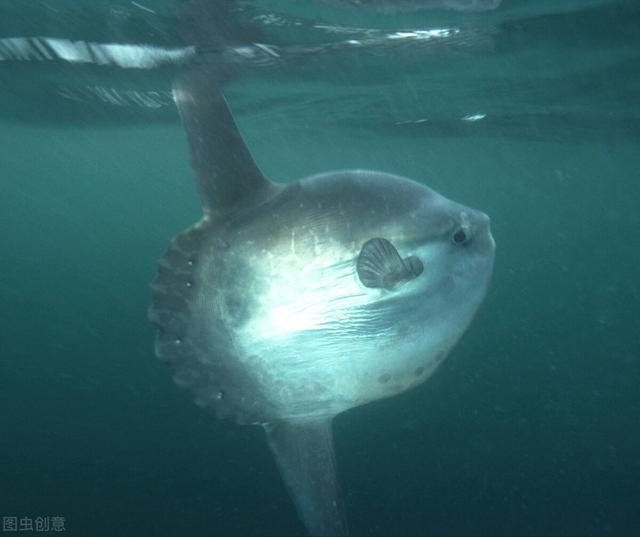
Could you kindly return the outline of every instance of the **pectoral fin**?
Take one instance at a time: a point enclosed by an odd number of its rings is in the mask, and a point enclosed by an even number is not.
[[[367,241],[363,246],[357,260],[357,274],[362,284],[367,287],[376,288],[393,289],[398,285],[414,279],[422,273],[424,269],[423,264],[417,256],[411,256],[403,259],[391,242],[383,238],[375,238]]]

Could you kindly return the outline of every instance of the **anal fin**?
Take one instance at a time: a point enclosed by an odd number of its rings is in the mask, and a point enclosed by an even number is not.
[[[271,422],[264,425],[269,445],[275,457],[282,476],[301,518],[311,535],[315,537],[339,537],[349,535],[339,496],[332,436],[331,418],[322,418],[311,421],[285,421]]]

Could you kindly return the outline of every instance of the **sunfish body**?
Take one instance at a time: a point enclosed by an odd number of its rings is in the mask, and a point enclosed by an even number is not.
[[[331,418],[347,409],[406,391],[428,378],[467,328],[486,292],[492,270],[494,249],[487,215],[451,201],[420,184],[401,177],[373,171],[347,170],[313,176],[285,186],[268,181],[255,165],[235,125],[215,77],[196,70],[180,75],[173,90],[189,141],[192,162],[204,208],[204,217],[190,229],[176,237],[162,260],[154,283],[150,316],[159,329],[156,342],[157,356],[171,363],[177,383],[191,390],[198,404],[241,423],[263,424],[270,446],[301,517],[312,535],[347,535],[337,492],[331,430]]]

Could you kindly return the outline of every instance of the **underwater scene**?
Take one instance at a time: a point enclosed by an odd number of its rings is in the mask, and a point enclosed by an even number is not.
[[[0,414],[0,535],[62,534],[87,537],[323,536],[638,536],[640,526],[640,2],[629,0],[6,0],[0,3]]]

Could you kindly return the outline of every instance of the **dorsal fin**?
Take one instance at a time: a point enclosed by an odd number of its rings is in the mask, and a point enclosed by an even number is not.
[[[226,76],[218,68],[210,66],[200,66],[187,69],[178,75],[174,84],[174,96],[187,136],[191,157],[191,164],[194,171],[205,215],[215,215],[223,212],[240,201],[252,197],[258,192],[272,184],[262,173],[253,159],[235,123],[223,93],[223,88]]]

